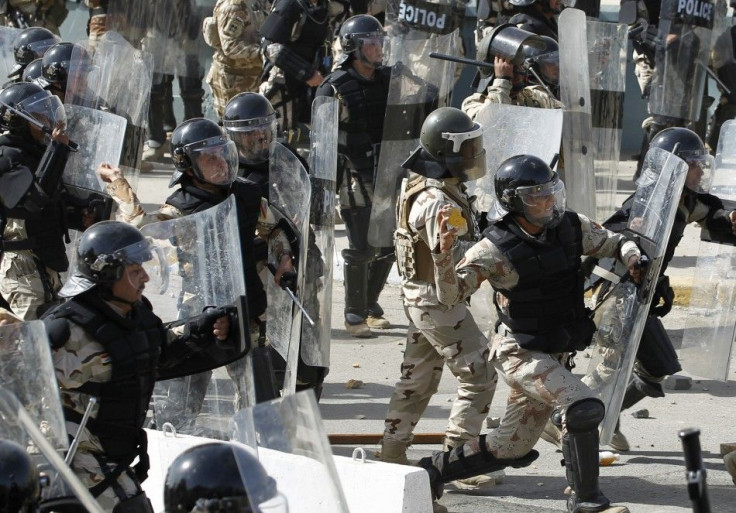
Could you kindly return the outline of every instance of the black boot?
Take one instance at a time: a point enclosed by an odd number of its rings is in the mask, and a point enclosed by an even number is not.
[[[374,328],[385,329],[390,328],[390,323],[383,318],[384,312],[378,303],[378,299],[385,285],[392,268],[395,261],[395,257],[392,253],[380,256],[370,264],[368,272],[367,295],[367,308],[369,319],[369,327]]]
[[[658,383],[646,380],[637,374],[633,372],[631,382],[628,384],[621,408],[622,411],[631,407],[646,397],[651,397],[655,398],[664,397],[664,392],[660,383]]]
[[[364,338],[372,336],[372,334],[366,323],[367,311],[367,296],[368,264],[365,262],[356,262],[345,259],[344,265],[345,307],[345,314],[346,328],[350,335],[360,338]]]
[[[520,468],[528,466],[538,458],[539,454],[535,449],[523,456],[515,459],[499,459],[495,457],[487,450],[485,434],[478,437],[479,453],[468,456],[464,454],[465,445],[461,445],[448,451],[434,453],[431,457],[422,458],[417,465],[428,470],[433,498],[435,500],[443,496],[443,485],[454,480],[467,478],[500,470],[507,467]]]

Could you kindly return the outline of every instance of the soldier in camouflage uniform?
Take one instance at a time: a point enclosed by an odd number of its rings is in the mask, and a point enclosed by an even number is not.
[[[140,485],[148,466],[145,432],[142,430],[156,377],[177,375],[177,365],[184,364],[217,340],[221,343],[229,338],[230,322],[222,309],[203,314],[185,326],[166,330],[142,294],[149,277],[141,265],[153,256],[145,238],[136,228],[121,222],[107,221],[96,224],[85,232],[79,244],[77,269],[60,293],[70,299],[43,318],[53,350],[53,360],[68,432],[77,436],[80,443],[71,465],[73,471],[90,490],[105,511],[146,513],[154,511]],[[77,435],[79,424],[92,395],[98,399],[85,428]],[[138,466],[130,467],[135,457],[139,458]]]
[[[569,513],[608,512],[627,512],[626,508],[612,506],[598,488],[598,425],[604,417],[604,406],[594,392],[564,366],[568,353],[585,347],[591,342],[595,326],[585,305],[580,263],[581,255],[616,257],[626,264],[634,281],[640,280],[639,260],[641,255],[635,244],[577,213],[565,210],[564,185],[544,161],[536,157],[521,155],[505,160],[495,175],[496,196],[503,210],[484,233],[484,238],[469,250],[455,269],[453,247],[458,231],[448,223],[449,212],[442,211],[438,250],[432,251],[439,302],[449,306],[462,303],[487,279],[495,290],[494,301],[499,319],[490,352],[491,361],[511,388],[508,404],[499,428],[452,450],[423,459],[419,464],[429,471],[435,495],[442,495],[442,483],[510,466],[521,467],[529,465],[539,455],[533,449],[553,408],[558,405],[562,413],[564,456],[567,476],[572,492],[568,499]]]
[[[68,15],[68,11],[65,0],[9,0],[6,4],[4,19],[4,25],[20,28],[27,28],[27,26],[39,26],[46,28],[55,34],[59,36],[59,28]],[[24,22],[26,26],[22,26]]]
[[[212,16],[205,19],[203,26],[204,41],[214,49],[213,62],[207,75],[206,80],[212,91],[217,117],[222,118],[225,107],[231,98],[240,92],[254,92],[258,90],[263,64],[260,54],[260,48],[257,25],[250,7],[251,2],[243,0],[218,0]]]
[[[498,56],[494,57],[494,80],[484,93],[477,92],[464,99],[461,108],[473,119],[486,104],[511,104],[539,108],[558,109],[563,107],[556,97],[550,93],[557,89],[559,76],[559,57],[557,44],[550,38],[544,37],[547,47],[544,51],[525,44],[523,50],[526,59],[533,59],[532,67],[539,77],[543,80],[545,84],[540,84],[531,72],[521,67],[515,65],[510,61]]]
[[[473,213],[462,182],[479,178],[485,173],[485,152],[482,146],[482,128],[457,108],[440,108],[428,116],[422,127],[419,147],[402,166],[414,172],[403,183],[398,205],[397,230],[395,236],[399,269],[403,279],[402,285],[405,311],[410,322],[401,373],[389,403],[380,459],[389,462],[408,464],[406,450],[412,439],[412,433],[439,384],[444,363],[459,380],[458,393],[451,412],[444,447],[453,447],[478,435],[494,394],[497,379],[495,371],[488,365],[487,341],[463,302],[449,307],[441,304],[437,298],[434,266],[430,253],[439,240],[438,213],[445,208],[455,209],[464,234],[452,250],[457,260],[478,237]],[[494,482],[489,477],[480,476],[471,482],[457,483],[458,487],[471,488]]]

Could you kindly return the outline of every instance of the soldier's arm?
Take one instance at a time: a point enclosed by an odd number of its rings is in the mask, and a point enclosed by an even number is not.
[[[587,256],[592,256],[600,258],[605,257],[609,257],[618,258],[623,264],[628,266],[631,259],[635,257],[638,260],[641,256],[640,250],[635,243],[627,239],[622,235],[611,231],[581,214],[578,215],[580,219],[583,236],[582,238],[583,254]]]
[[[61,340],[59,334],[55,332],[53,323],[49,329],[47,321],[45,322],[53,350],[52,357],[56,378],[61,388],[66,389],[76,389],[88,382],[106,382],[110,380],[112,375],[112,363],[108,353],[101,344],[93,340],[77,325],[69,323],[69,331],[64,333],[66,340]],[[69,321],[56,319],[54,323],[66,323]]]
[[[722,201],[716,196],[709,194],[698,194],[693,211],[689,213],[688,221],[692,222],[696,222],[707,227],[709,231],[720,233],[731,233],[734,229],[733,219],[736,218],[736,214],[731,210],[725,209]]]
[[[262,63],[260,53],[260,47],[257,36],[254,31],[248,15],[242,4],[228,7],[222,12],[218,12],[216,17],[217,23],[217,28],[223,54],[229,58],[247,61],[247,67],[260,67]]]

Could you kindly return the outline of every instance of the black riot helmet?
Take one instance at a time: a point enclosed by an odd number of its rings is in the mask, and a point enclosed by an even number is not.
[[[546,162],[539,158],[531,155],[517,155],[506,160],[501,164],[495,175],[494,182],[496,196],[501,206],[508,212],[523,216],[532,224],[542,227],[552,227],[559,223],[565,210],[565,191],[564,184]]]
[[[474,180],[484,175],[486,171],[485,164],[485,150],[483,146],[483,127],[471,119],[467,114],[456,108],[448,107],[442,107],[432,112],[425,120],[422,126],[420,136],[420,145],[430,156],[448,169],[453,176],[463,181]]]
[[[181,173],[189,173],[198,180],[219,187],[228,188],[235,178],[238,168],[238,153],[234,142],[230,140],[218,124],[205,118],[193,118],[183,122],[176,127],[172,134],[171,141],[171,156],[177,171]]]
[[[237,443],[215,442],[191,447],[178,456],[169,467],[164,484],[164,513],[243,513],[288,512],[286,500],[278,491],[275,480],[269,476],[255,455],[246,447]]]
[[[372,16],[367,14],[360,14],[350,18],[343,23],[339,31],[340,43],[343,51],[347,54],[375,68],[382,66],[382,50],[385,37],[385,33],[382,25],[379,20]],[[367,49],[368,46],[374,47],[373,51],[369,53]]]
[[[71,62],[73,53],[85,56],[85,62],[90,60],[85,50],[79,45],[68,42],[63,42],[54,45],[49,48],[43,56],[42,75],[38,82],[46,88],[53,87],[63,92],[66,92],[67,81],[69,77]]]
[[[538,82],[534,76],[534,73],[546,84],[554,89],[559,85],[559,45],[555,40],[547,36],[538,36],[538,40],[526,42],[522,47],[524,56],[525,66],[528,71],[527,82]]]
[[[277,138],[278,124],[275,111],[267,98],[263,95],[252,92],[245,92],[235,95],[227,104],[223,113],[222,123],[228,135],[237,147],[239,160],[242,164],[249,165],[259,164],[265,162],[269,159],[269,149],[271,142]]]
[[[77,247],[77,268],[73,275],[69,278],[59,293],[60,297],[73,297],[98,285],[109,286],[122,278],[127,265],[142,264],[152,259],[153,255],[150,243],[136,227],[126,223],[115,221],[103,221],[94,224],[84,232]]]
[[[40,485],[36,467],[27,453],[21,446],[14,442],[6,440],[0,440],[0,513],[36,513],[40,497]]]
[[[551,4],[552,0],[508,0],[510,4],[516,7],[527,7],[537,3],[542,6],[543,10],[547,12],[552,12],[557,13],[561,12],[564,3],[560,0],[556,1],[553,8]]]
[[[35,83],[25,82],[19,82],[10,85],[0,92],[0,128],[7,130],[16,135],[27,137],[31,137],[30,124],[26,117],[35,119],[50,131],[55,127],[66,127],[66,118],[64,108],[59,99]]]
[[[60,42],[60,38],[47,29],[42,27],[29,27],[18,34],[13,43],[13,49],[16,65],[8,78],[18,78],[28,64],[37,58],[41,58],[50,47]]]
[[[43,62],[42,57],[34,60],[26,66],[24,70],[23,69],[22,80],[24,82],[28,82],[37,83],[37,81],[42,75],[42,70]]]
[[[710,186],[714,164],[713,160],[700,137],[692,130],[682,127],[672,127],[664,129],[657,133],[650,143],[649,148],[658,148],[673,153],[687,163],[689,168],[685,183],[685,187],[695,192],[707,192]]]

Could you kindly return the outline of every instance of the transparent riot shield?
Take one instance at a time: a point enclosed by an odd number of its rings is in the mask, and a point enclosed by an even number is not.
[[[140,48],[154,11],[156,2],[152,2],[149,0],[130,0],[123,2],[110,2],[107,11],[106,26],[107,30],[116,32],[123,36],[130,44],[136,48]]]
[[[617,205],[619,159],[622,129],[625,82],[627,26],[623,24],[609,23],[587,20],[588,64],[592,118],[592,135],[595,171],[596,209],[596,219],[605,220],[616,211]]]
[[[302,322],[302,329],[300,353],[304,363],[310,366],[329,368],[331,330],[332,282],[334,247],[334,218],[336,210],[336,182],[337,146],[339,103],[336,99],[328,97],[319,97],[313,102],[312,111],[310,165],[311,198],[309,219],[311,230],[307,252],[306,277],[303,291],[304,305],[316,325],[312,326],[307,322]]]
[[[311,188],[309,176],[296,155],[281,143],[273,142],[270,149],[269,173],[271,181],[270,204],[282,226],[293,233],[289,238],[298,244],[297,248],[291,247],[296,262],[297,278],[297,292],[300,302],[304,302],[305,279],[308,244],[309,220]],[[271,275],[267,280],[267,338],[270,344],[286,362],[286,369],[283,388],[284,393],[294,393],[296,386],[296,372],[298,362],[302,321],[302,312],[295,305],[290,295],[277,284]],[[278,265],[275,248],[269,246],[269,263]]]
[[[20,29],[4,26],[0,26],[0,84],[6,84],[9,80],[9,75],[12,73],[16,66],[13,48],[13,44],[16,37],[21,31]]]
[[[606,415],[601,425],[601,445],[607,445],[610,441],[617,423],[621,406],[631,373],[658,277],[688,168],[686,163],[672,154],[657,148],[652,148],[646,155],[641,177],[638,182],[627,229],[625,233],[637,243],[649,260],[644,269],[644,276],[640,285],[635,284],[625,276],[625,268],[616,273],[623,277],[618,284],[612,287],[596,312],[595,320],[598,328],[590,348],[591,359],[583,381],[598,393],[605,405]]]
[[[250,446],[255,441],[243,435],[254,430],[257,443],[259,460],[269,475],[276,481],[279,490],[288,500],[290,513],[304,512],[347,513],[347,504],[335,466],[331,449],[313,392],[303,391],[283,398],[258,404],[239,413],[235,418],[236,440]],[[255,498],[257,503],[264,503],[269,498],[263,495],[269,491],[251,486],[251,482],[244,479],[248,496]],[[248,475],[247,469],[243,469],[243,477]]]
[[[555,155],[559,153],[563,122],[563,111],[554,109],[544,109],[502,104],[488,104],[479,111],[475,120],[484,127],[484,147],[486,151],[486,165],[487,173],[479,179],[467,183],[468,195],[476,197],[475,205],[478,212],[490,212],[495,202],[495,191],[494,182],[495,172],[503,161],[515,155],[527,154],[536,156],[551,164]]]
[[[682,367],[689,373],[699,377],[723,381],[728,379],[734,336],[736,327],[736,247],[701,240],[699,248],[690,301],[686,314],[685,330],[679,355]],[[733,178],[736,168],[736,121],[730,120],[724,123],[721,130],[711,191],[720,197],[724,196],[731,200],[736,199],[736,184]]]
[[[171,322],[175,330],[189,330],[189,323],[209,308],[236,305],[246,293],[235,197],[231,197],[219,204],[204,211],[180,218],[147,225],[140,230],[150,240],[158,257],[144,264],[151,279],[147,284],[145,293],[164,322]],[[174,370],[161,369],[160,378],[168,380],[157,384],[153,399],[154,423],[161,430],[168,422],[178,432],[222,438],[225,434],[233,413],[250,401],[248,394],[253,393],[248,356],[244,355],[249,341],[247,329],[241,329],[236,339],[211,344],[196,352],[196,356]],[[235,319],[231,316],[231,330],[237,330]]]
[[[393,232],[395,228],[395,207],[401,180],[407,175],[401,165],[417,147],[422,124],[427,115],[437,108],[447,105],[452,84],[455,66],[453,62],[430,59],[428,53],[435,52],[455,56],[459,43],[458,32],[428,37],[426,33],[411,32],[389,37],[384,47],[384,63],[392,67],[380,155],[375,176],[371,218],[368,234],[368,242],[375,247],[389,247],[393,245]]]
[[[702,100],[711,45],[711,36],[716,10],[714,1],[686,2],[678,0],[662,0],[660,14],[658,38],[659,42],[656,49],[654,74],[649,97],[649,109],[652,114],[680,120],[697,121],[700,115]]]
[[[588,53],[588,44],[585,13],[577,9],[564,9],[559,18],[560,78],[560,100],[565,105],[562,140],[564,172],[562,174],[567,192],[567,203],[569,208],[592,219],[596,217],[596,193],[594,167],[594,152],[592,130],[592,115],[590,95],[589,72],[587,59],[580,59]]]

